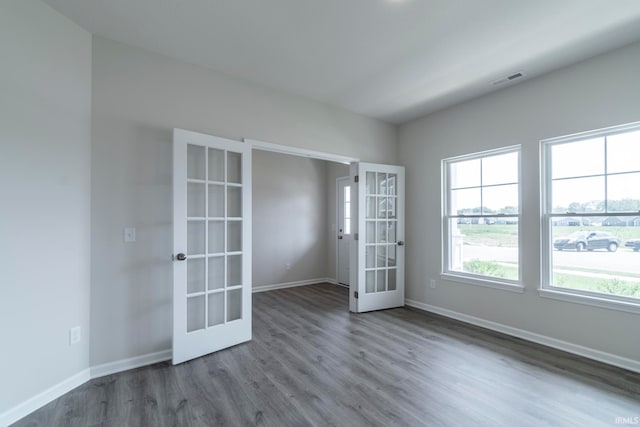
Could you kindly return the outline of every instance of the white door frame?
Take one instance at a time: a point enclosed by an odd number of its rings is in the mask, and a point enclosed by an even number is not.
[[[256,150],[267,151],[296,156],[328,161],[345,164],[349,165],[354,162],[359,162],[358,158],[331,153],[307,149],[277,144],[259,140],[244,138],[244,142],[251,145],[251,148]]]

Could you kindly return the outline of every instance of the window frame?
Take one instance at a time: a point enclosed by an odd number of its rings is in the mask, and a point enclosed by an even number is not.
[[[541,297],[606,308],[633,313],[640,313],[640,299],[636,298],[558,286],[553,285],[553,270],[552,266],[553,258],[553,220],[559,218],[579,217],[610,216],[620,217],[625,216],[638,216],[640,212],[626,212],[608,211],[607,189],[605,185],[605,211],[595,213],[578,213],[574,212],[554,213],[552,203],[552,169],[551,148],[555,145],[617,135],[634,131],[640,131],[640,121],[627,124],[619,125],[563,136],[540,140],[541,175],[540,194],[541,226],[541,258],[541,278],[538,292]],[[603,155],[605,183],[608,175],[616,175],[619,173],[608,173],[606,167],[606,156]]]
[[[442,250],[441,257],[442,262],[441,269],[441,278],[462,283],[520,293],[524,292],[523,278],[522,229],[522,152],[521,144],[506,147],[447,158],[441,161],[441,189],[442,193],[441,206],[441,246]],[[517,184],[518,196],[518,214],[513,214],[453,215],[449,213],[450,193],[450,165],[454,163],[491,157],[511,153],[517,153],[518,180]],[[498,218],[517,218],[518,236],[518,280],[506,279],[454,270],[451,268],[453,256],[451,240],[452,239],[450,223],[451,219]],[[483,186],[481,181],[479,188],[490,187],[494,185]]]

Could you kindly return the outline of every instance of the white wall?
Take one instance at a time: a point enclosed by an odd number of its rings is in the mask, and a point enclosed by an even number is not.
[[[233,139],[249,138],[360,158],[364,161],[395,162],[396,155],[394,126],[335,108],[246,83],[203,68],[186,64],[95,36],[93,50],[92,235],[91,364],[95,365],[171,348],[171,150],[172,128],[178,127]],[[121,241],[124,226],[137,227],[137,242],[125,244]]]
[[[406,124],[399,128],[399,157],[407,172],[407,297],[413,300],[609,353],[633,360],[640,360],[639,315],[540,298],[536,290],[540,282],[539,143],[541,139],[640,120],[640,44],[635,44],[584,62]],[[440,161],[444,158],[522,143],[523,247],[525,295],[439,280],[441,268],[440,199],[441,192]],[[438,287],[432,290],[426,285],[431,278],[438,279]]]
[[[327,254],[327,230],[329,221],[326,215],[326,208],[329,194],[327,190],[327,161],[263,151],[253,150],[252,182],[253,210],[252,228],[253,238],[253,287],[309,280],[326,277]]]
[[[91,35],[40,2],[29,0],[0,1],[0,172],[0,269],[2,273],[0,307],[2,344],[0,370],[0,424],[3,424],[3,412],[89,367],[90,166],[91,109]],[[80,326],[83,333],[82,342],[69,346],[69,327]]]

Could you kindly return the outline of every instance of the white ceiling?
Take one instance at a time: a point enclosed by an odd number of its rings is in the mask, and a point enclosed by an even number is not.
[[[400,123],[516,82],[493,86],[491,82],[516,72],[524,72],[530,78],[640,39],[640,0],[240,0],[44,0],[50,5],[92,33],[271,87],[395,123]]]

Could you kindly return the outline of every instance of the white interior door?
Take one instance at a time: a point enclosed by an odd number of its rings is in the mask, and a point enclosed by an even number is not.
[[[174,235],[173,352],[173,364],[179,363],[250,340],[251,335],[251,150],[245,143],[178,129],[174,129],[173,154],[173,231]]]
[[[349,276],[350,244],[352,240],[351,199],[351,182],[349,177],[337,178],[337,252],[337,280],[339,284],[349,285]]]
[[[358,219],[354,223],[354,231],[357,240],[352,250],[350,297],[350,311],[363,312],[404,306],[404,266],[405,252],[404,239],[405,235],[404,218],[405,175],[404,167],[366,163],[354,163],[351,165],[352,185],[351,198],[358,203],[352,203],[352,217]]]

